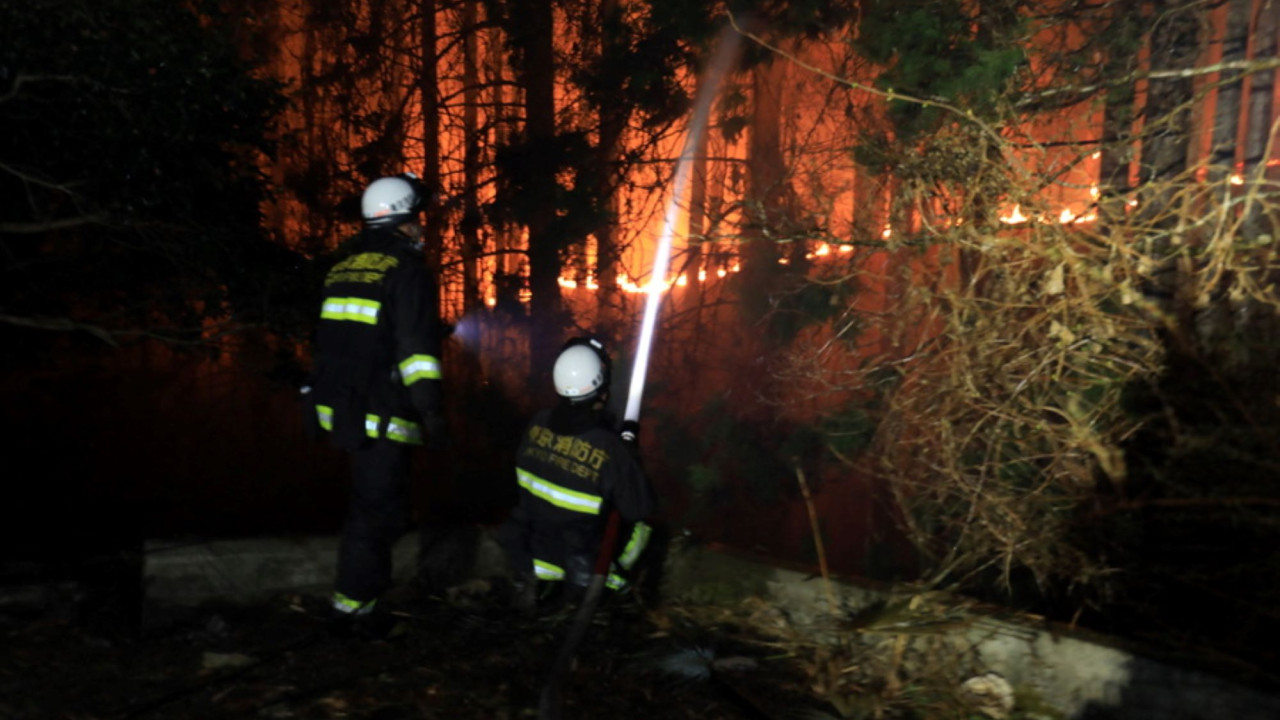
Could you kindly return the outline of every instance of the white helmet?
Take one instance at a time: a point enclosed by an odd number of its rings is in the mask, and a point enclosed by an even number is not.
[[[609,362],[602,345],[597,341],[590,339],[582,339],[569,342],[556,359],[553,371],[553,381],[558,395],[575,402],[594,398],[609,381]]]
[[[367,225],[396,225],[410,220],[423,209],[424,199],[420,181],[414,173],[405,173],[398,176],[380,178],[369,185],[362,196],[362,215]]]

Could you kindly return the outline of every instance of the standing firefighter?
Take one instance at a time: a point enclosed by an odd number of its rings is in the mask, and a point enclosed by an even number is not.
[[[538,412],[528,426],[517,449],[516,472],[520,499],[503,531],[503,539],[515,574],[518,607],[530,611],[536,600],[536,581],[564,581],[567,597],[579,597],[590,581],[610,510],[615,510],[631,529],[614,559],[607,583],[614,590],[626,586],[625,572],[633,566],[647,542],[650,528],[642,522],[654,508],[653,492],[637,460],[633,444],[622,439],[604,412],[610,377],[610,360],[600,343],[590,338],[569,341],[554,363],[553,380],[560,402],[553,408]]]
[[[391,547],[408,528],[411,446],[442,443],[445,436],[441,383],[440,322],[436,315],[436,285],[423,264],[421,214],[425,209],[426,193],[414,174],[380,178],[368,186],[362,198],[364,230],[351,241],[352,251],[327,273],[317,335],[315,365],[311,385],[303,391],[314,405],[319,426],[328,431],[332,445],[350,454],[352,475],[349,504],[339,549],[337,577],[333,600],[340,627],[369,616],[377,599],[391,585]]]

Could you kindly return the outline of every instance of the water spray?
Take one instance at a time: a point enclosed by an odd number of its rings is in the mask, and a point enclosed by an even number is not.
[[[698,89],[692,115],[681,154],[677,160],[673,188],[667,205],[655,255],[653,268],[648,285],[646,302],[623,419],[626,427],[633,427],[639,418],[640,408],[662,293],[666,290],[666,278],[671,252],[672,241],[679,213],[679,203],[689,185],[692,165],[699,151],[699,145],[705,134],[710,115],[712,103],[735,57],[741,36],[729,28],[721,35],[716,52],[705,69],[702,86]],[[624,429],[624,437],[633,431]],[[628,440],[635,440],[632,433]]]

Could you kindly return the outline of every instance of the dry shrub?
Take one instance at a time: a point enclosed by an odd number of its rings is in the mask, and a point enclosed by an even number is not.
[[[904,294],[907,315],[937,318],[935,331],[921,340],[923,353],[900,368],[901,382],[887,397],[887,407],[877,434],[875,453],[882,477],[889,483],[915,543],[932,557],[936,579],[975,573],[989,567],[1026,567],[1038,577],[1063,576],[1085,581],[1103,568],[1062,540],[1076,510],[1094,494],[1100,475],[1113,483],[1124,483],[1126,472],[1120,445],[1139,422],[1124,411],[1122,399],[1126,385],[1158,371],[1161,352],[1135,287],[1141,284],[1138,257],[1118,250],[1106,237],[1087,237],[1076,228],[1034,223],[1018,229],[992,228],[950,234],[948,254],[979,256],[969,272],[929,289]]]
[[[1026,570],[1038,585],[1093,586],[1110,571],[1106,559],[1078,541],[1081,519],[1100,503],[1124,495],[1128,479],[1125,445],[1151,417],[1137,413],[1126,400],[1136,388],[1157,384],[1172,350],[1204,352],[1251,320],[1274,312],[1275,247],[1266,225],[1264,183],[1202,182],[1193,170],[1168,183],[1146,185],[1133,204],[1107,218],[1067,223],[1036,219],[1036,188],[1026,181],[1041,174],[988,171],[967,188],[960,223],[924,223],[906,254],[899,249],[893,271],[903,276],[881,331],[887,337],[903,338],[905,318],[915,341],[897,346],[866,368],[868,379],[891,369],[899,379],[884,396],[872,456],[878,472],[891,490],[912,540],[925,556],[928,581],[961,585]],[[1031,221],[1004,224],[976,209],[983,197],[1017,199]],[[933,142],[932,157],[947,157],[946,137]],[[899,208],[918,207],[920,197],[898,198]],[[954,155],[967,164],[973,153],[967,149]]]
[[[1280,427],[1280,320],[1277,315],[1275,226],[1280,189],[1268,164],[1278,123],[1226,100],[1231,83],[1275,75],[1273,57],[1211,68],[1186,52],[1197,32],[1198,5],[1167,2],[1155,14],[1063,16],[1064,46],[1030,51],[1028,65],[951,94],[902,95],[872,81],[885,67],[829,71],[773,47],[775,53],[844,89],[863,108],[840,145],[855,162],[840,170],[803,176],[814,207],[835,207],[853,197],[852,224],[821,239],[858,250],[814,266],[800,290],[769,293],[774,315],[808,319],[776,369],[777,404],[815,423],[846,474],[876,476],[920,556],[921,579],[930,586],[1031,592],[1018,598],[1121,605],[1147,624],[1158,609],[1165,628],[1182,629],[1203,617],[1280,619],[1270,607],[1280,598],[1276,477],[1280,464],[1274,438]],[[1238,623],[1241,643],[1261,635],[1254,624]],[[1136,187],[1089,189],[1104,175],[1112,183],[1136,182]],[[1139,46],[1149,49],[1149,64],[1128,63]],[[1207,642],[1220,643],[1224,628],[1205,626]],[[1243,148],[1234,148],[1239,123],[1250,127]],[[849,440],[873,427],[870,444]],[[1207,612],[1194,601],[1208,598],[1219,611]],[[1083,218],[1058,216],[1066,203]],[[1005,222],[1014,207],[1025,220]]]

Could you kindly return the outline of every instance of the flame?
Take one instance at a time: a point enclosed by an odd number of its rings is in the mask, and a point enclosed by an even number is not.
[[[1019,204],[1015,204],[1009,214],[1003,215],[999,218],[1002,222],[1009,224],[1019,224],[1027,221],[1030,219],[1023,214]]]
[[[1098,220],[1095,212],[1080,214],[1069,208],[1064,208],[1058,212],[1056,223],[1067,225],[1092,222]],[[1019,204],[1015,204],[1009,212],[999,217],[1000,221],[1007,224],[1019,224],[1027,222],[1032,219],[1023,212]],[[1044,216],[1036,216],[1037,222],[1048,223],[1054,221]],[[1096,191],[1096,187],[1091,189],[1091,194]]]

